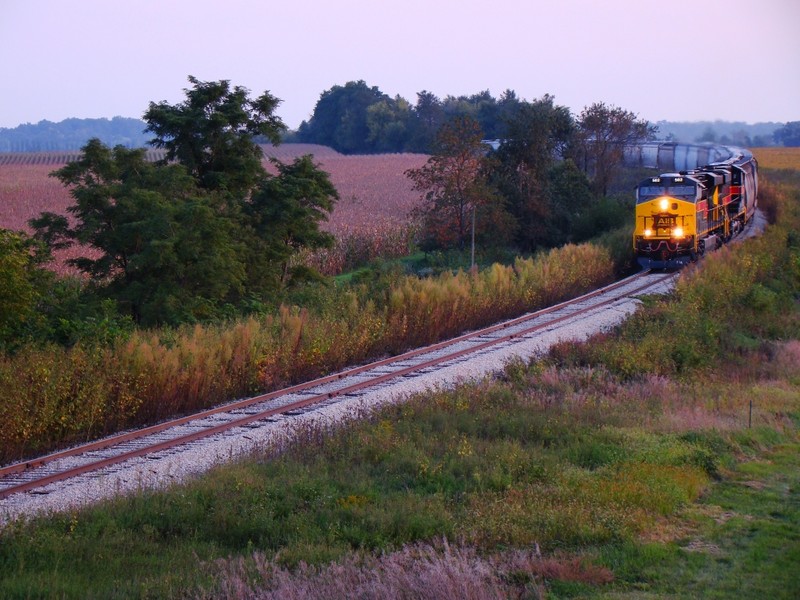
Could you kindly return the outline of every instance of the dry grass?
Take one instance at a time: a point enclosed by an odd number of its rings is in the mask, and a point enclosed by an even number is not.
[[[379,555],[360,556],[354,554],[341,561],[318,567],[302,564],[292,571],[258,552],[249,557],[220,560],[215,563],[218,589],[212,594],[201,592],[196,598],[217,598],[231,600],[247,598],[292,600],[373,598],[449,600],[455,598],[466,600],[497,600],[514,597],[547,598],[545,582],[555,580],[577,582],[589,585],[604,585],[614,580],[609,569],[593,565],[577,556],[561,555],[543,558],[536,547],[482,557],[470,546],[453,546],[444,541],[432,544],[422,543],[407,545],[398,551]]]

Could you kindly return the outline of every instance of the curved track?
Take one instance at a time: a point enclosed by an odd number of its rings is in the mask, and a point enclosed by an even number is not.
[[[647,293],[660,293],[678,274],[643,272],[575,299],[436,344],[291,387],[231,403],[154,426],[122,434],[39,458],[0,468],[0,499],[23,493],[49,493],[48,487],[66,480],[93,476],[105,469],[142,457],[154,460],[165,453],[173,453],[221,435],[240,435],[280,418],[291,417],[347,397],[354,397],[402,378],[413,377],[492,350],[583,319],[624,300]]]

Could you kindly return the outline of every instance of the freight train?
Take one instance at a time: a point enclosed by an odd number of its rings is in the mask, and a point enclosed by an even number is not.
[[[748,150],[714,147],[714,162],[698,167],[663,174],[645,179],[636,188],[635,228],[633,235],[633,248],[639,264],[644,268],[665,269],[677,268],[696,260],[706,252],[717,248],[741,231],[753,216],[757,205],[758,177],[756,160]],[[692,146],[669,144],[673,150],[672,165],[679,163],[677,150]],[[681,149],[681,160],[686,161],[685,152]],[[720,154],[728,154],[728,158],[719,158]],[[696,160],[701,161],[703,157],[696,154]]]

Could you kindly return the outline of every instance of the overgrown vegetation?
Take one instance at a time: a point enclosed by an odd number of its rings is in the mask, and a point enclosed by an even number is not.
[[[518,259],[511,267],[498,264],[477,273],[444,271],[440,276],[421,278],[391,269],[340,288],[309,286],[302,301],[304,308],[283,306],[275,313],[228,323],[153,330],[133,330],[104,344],[79,343],[69,348],[54,345],[22,347],[13,355],[0,358],[0,418],[6,424],[0,431],[0,460],[5,462],[62,445],[219,403],[223,401],[307,379],[381,354],[397,352],[441,339],[588,291],[612,277],[612,265],[605,250],[589,245],[568,246],[528,259]]]
[[[288,452],[269,447],[253,460],[225,468],[170,492],[146,493],[81,511],[7,525],[0,535],[1,594],[8,597],[346,598],[354,594],[403,597],[421,589],[430,598],[675,596],[792,598],[800,583],[794,565],[800,556],[800,513],[791,495],[800,482],[797,433],[800,420],[800,247],[795,238],[800,220],[800,179],[797,174],[771,174],[761,202],[779,219],[761,238],[710,256],[684,278],[672,299],[646,299],[643,315],[585,346],[561,345],[545,363],[509,365],[500,380],[477,382],[367,414],[362,422],[335,432],[306,427]]]

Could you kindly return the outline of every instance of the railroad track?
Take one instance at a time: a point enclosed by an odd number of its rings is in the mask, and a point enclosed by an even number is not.
[[[639,295],[662,292],[678,274],[643,272],[572,300],[439,343],[280,390],[237,401],[192,415],[0,468],[0,500],[20,495],[47,494],[55,491],[55,486],[98,477],[111,469],[120,470],[135,459],[156,461],[160,458],[223,436],[245,436],[259,428],[306,413],[345,399],[359,396],[402,379],[430,372],[519,341],[588,318],[609,307]]]

